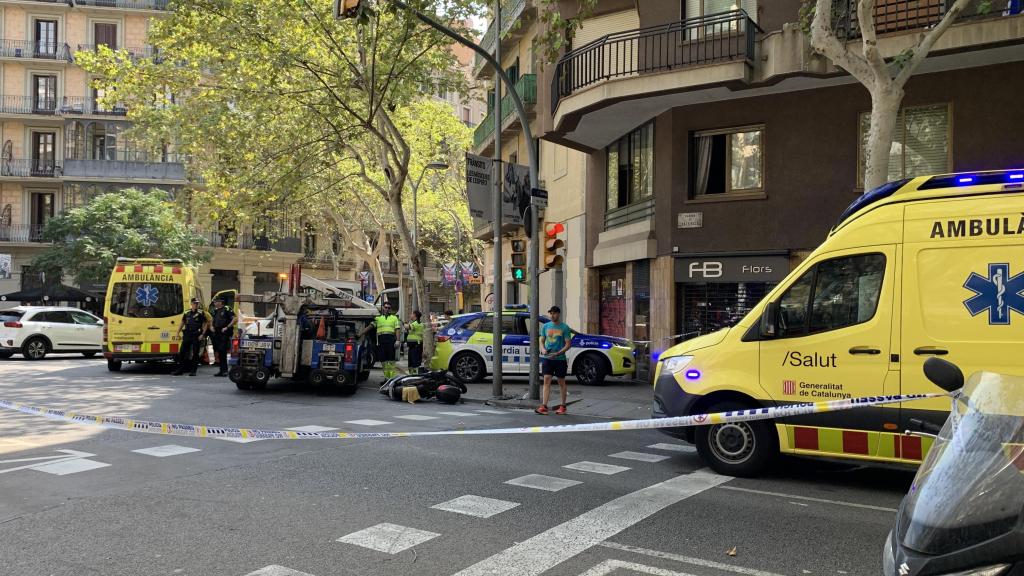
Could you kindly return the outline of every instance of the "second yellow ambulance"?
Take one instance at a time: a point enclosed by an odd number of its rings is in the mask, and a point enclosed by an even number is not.
[[[863,195],[846,210],[825,241],[736,326],[681,343],[661,354],[656,368],[653,416],[666,417],[854,397],[941,392],[922,374],[923,361],[939,355],[959,365],[966,375],[981,370],[1024,375],[1024,169],[921,177],[890,183]],[[903,434],[913,418],[942,424],[950,405],[945,398],[822,414],[777,421],[731,424],[667,430],[671,434],[693,442],[702,458],[718,472],[735,475],[754,475],[779,453],[917,465],[932,443],[927,437]]]

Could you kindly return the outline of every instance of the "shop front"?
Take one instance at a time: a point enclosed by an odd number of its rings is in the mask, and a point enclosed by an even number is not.
[[[676,334],[680,335],[677,341],[691,338],[734,325],[765,297],[790,272],[790,255],[786,252],[748,254],[683,255],[676,258],[674,265],[677,313]]]

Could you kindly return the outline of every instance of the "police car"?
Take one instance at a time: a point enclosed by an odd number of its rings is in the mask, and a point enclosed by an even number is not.
[[[457,316],[437,333],[435,351],[430,365],[432,370],[449,370],[459,380],[467,383],[480,381],[492,371],[494,312],[478,312]],[[632,342],[621,338],[580,334],[573,329],[571,347],[567,354],[570,370],[582,385],[600,385],[607,376],[619,376],[631,374],[635,371],[635,347]],[[501,357],[504,374],[529,374],[530,368],[529,350],[530,346],[529,312],[523,307],[507,307],[501,314],[503,342]],[[539,322],[544,323],[550,319],[542,315]]]

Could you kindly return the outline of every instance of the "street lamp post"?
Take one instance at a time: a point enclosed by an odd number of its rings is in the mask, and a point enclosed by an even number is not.
[[[449,164],[443,161],[432,161],[424,166],[418,178],[413,186],[413,220],[412,241],[414,252],[413,257],[418,257],[418,189],[427,170],[448,170]],[[418,293],[414,287],[413,294],[413,309],[419,309],[420,305],[418,301]]]

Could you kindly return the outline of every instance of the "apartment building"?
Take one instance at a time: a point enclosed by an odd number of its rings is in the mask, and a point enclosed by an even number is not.
[[[540,221],[564,223],[565,231],[561,237],[566,243],[563,266],[541,274],[539,281],[540,303],[543,310],[556,303],[563,307],[563,320],[575,327],[580,327],[587,313],[587,295],[590,287],[585,284],[584,264],[586,219],[584,207],[585,154],[553,142],[540,140],[529,141],[514,110],[512,99],[505,88],[500,104],[494,100],[495,71],[478,55],[474,61],[474,78],[487,94],[487,116],[474,132],[473,154],[495,158],[495,124],[498,123],[502,142],[500,160],[506,163],[528,165],[528,146],[538,146],[540,187],[548,190],[549,204]],[[499,37],[501,42],[501,62],[526,108],[531,129],[536,137],[542,125],[538,122],[544,88],[537,83],[543,68],[539,48],[534,45],[541,25],[537,12],[539,3],[535,0],[510,0],[502,3],[502,29],[499,35],[492,20],[480,44],[492,54]],[[503,229],[503,281],[501,286],[495,285],[493,257],[493,229],[490,222],[474,219],[475,237],[487,243],[482,291],[485,296],[501,289],[505,304],[524,304],[528,302],[528,284],[513,281],[510,274],[512,242],[527,240],[522,226],[506,225]]]
[[[585,283],[599,301],[584,319],[584,329],[642,339],[648,334],[655,352],[682,337],[711,332],[740,318],[821,242],[842,210],[864,191],[860,178],[870,100],[868,92],[847,74],[813,52],[799,24],[800,0],[602,0],[559,61],[541,74],[536,108],[543,138],[585,153]],[[1024,18],[1014,2],[973,3],[940,40],[907,87],[888,167],[892,179],[932,173],[1024,166],[1024,112],[1019,95],[1024,84]],[[879,47],[887,58],[899,54],[946,13],[946,0],[877,0],[875,20]],[[854,0],[835,0],[834,26],[846,42],[860,42]],[[566,14],[575,9],[574,2],[564,2]]]

